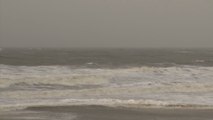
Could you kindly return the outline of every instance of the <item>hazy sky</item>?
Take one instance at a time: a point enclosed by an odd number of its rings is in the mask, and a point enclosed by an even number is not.
[[[0,0],[0,47],[213,47],[213,0]]]

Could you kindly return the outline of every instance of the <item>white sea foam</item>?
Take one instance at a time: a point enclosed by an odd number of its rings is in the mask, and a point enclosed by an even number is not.
[[[206,60],[202,60],[198,59],[199,60],[195,60],[195,62],[200,63],[204,63],[205,61]]]
[[[119,69],[75,69],[68,66],[16,66],[0,65],[0,106],[15,106],[46,105],[50,104],[54,105],[67,104],[106,104],[111,105],[118,104],[136,104],[156,106],[167,106],[190,105],[213,106],[213,67],[184,66],[168,67],[143,67]]]

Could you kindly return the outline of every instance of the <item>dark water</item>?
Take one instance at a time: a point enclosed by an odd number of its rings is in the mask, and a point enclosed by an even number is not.
[[[111,67],[109,68],[118,67],[127,67],[150,66],[163,66],[186,65],[210,66],[213,66],[213,49],[11,49],[7,48],[0,50],[0,64],[13,65],[35,66],[42,65],[67,65],[79,67],[96,67],[94,68],[103,67]]]

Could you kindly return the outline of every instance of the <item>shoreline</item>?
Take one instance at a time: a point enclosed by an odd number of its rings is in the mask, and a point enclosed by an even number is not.
[[[178,108],[150,108],[146,107],[142,108],[142,107],[138,108],[116,107],[111,107],[96,105],[77,105],[73,106],[38,106],[28,107],[25,109],[21,110],[17,110],[0,113],[0,116],[1,120],[42,120],[58,120],[56,119],[65,120],[139,120],[143,119],[148,120],[175,120],[179,119],[184,120],[208,120],[213,119],[213,109],[200,109]]]

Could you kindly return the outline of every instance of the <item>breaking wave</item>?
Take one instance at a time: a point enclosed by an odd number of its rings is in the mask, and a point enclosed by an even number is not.
[[[0,107],[15,106],[51,105],[73,105],[77,104],[80,105],[84,104],[88,105],[92,104],[103,105],[120,105],[118,106],[127,105],[155,106],[174,107],[185,107],[196,106],[200,107],[209,106],[213,106],[213,67],[185,66],[163,67],[143,67],[111,69],[101,69],[81,68],[77,69],[69,66],[20,66],[0,65]]]

